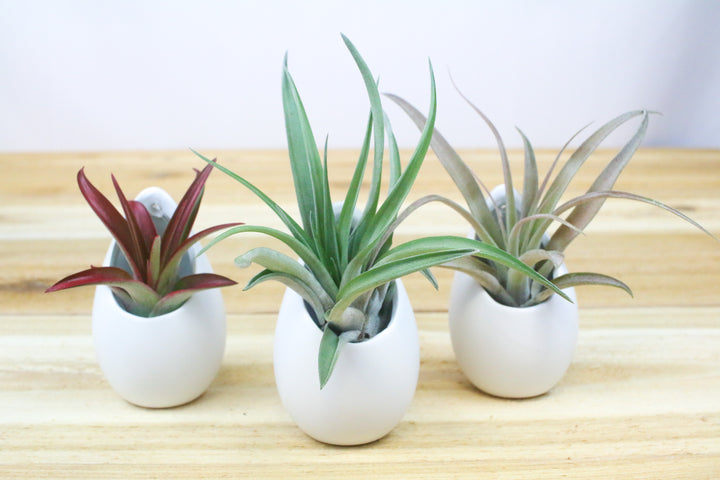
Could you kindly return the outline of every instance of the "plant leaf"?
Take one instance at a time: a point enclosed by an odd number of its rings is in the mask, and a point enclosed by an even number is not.
[[[235,285],[236,282],[226,277],[220,275],[209,273],[202,273],[187,276],[182,278],[176,283],[171,292],[162,297],[156,304],[152,310],[150,316],[158,316],[175,310],[181,306],[194,294],[199,291],[209,289]]]
[[[528,216],[539,202],[538,193],[539,184],[537,163],[532,145],[523,132],[519,128],[517,129],[523,140],[525,165],[524,163],[524,176],[521,211],[523,216]]]
[[[454,87],[459,94],[468,104],[483,120],[491,131],[496,141],[501,158],[505,188],[507,209],[506,218],[506,231],[509,232],[516,221],[517,213],[515,202],[515,192],[513,187],[512,174],[510,167],[509,161],[505,147],[501,137],[497,129],[487,116],[466,97],[457,86],[451,76],[451,81]]]
[[[354,253],[350,251],[350,233],[352,224],[352,220],[356,207],[360,188],[363,178],[369,155],[369,148],[372,131],[372,112],[367,123],[366,131],[357,164],[347,191],[339,219],[337,232],[340,239],[340,250],[342,262],[342,270],[344,271],[350,256]]]
[[[212,161],[201,170],[197,175],[182,197],[169,221],[168,225],[162,235],[162,259],[163,263],[168,263],[171,256],[175,254],[180,245],[188,238],[196,217],[202,197],[204,189],[204,185],[212,170]]]
[[[653,199],[639,195],[627,192],[615,191],[599,191],[595,192],[589,192],[581,196],[575,198],[558,207],[554,213],[560,214],[569,209],[578,207],[598,199],[615,198],[619,198],[637,201],[649,204],[665,210],[684,220],[711,237],[717,239],[714,235],[698,223],[683,213],[663,203]],[[554,243],[560,243],[560,241],[554,242],[555,235],[549,243],[549,246]]]
[[[135,278],[139,279],[143,277],[141,270],[142,265],[137,265],[133,252],[133,240],[126,220],[111,203],[87,178],[84,172],[84,167],[78,171],[77,178],[77,183],[82,194],[91,208],[116,240],[118,246],[126,258]]]
[[[405,169],[379,209],[376,216],[371,219],[371,225],[363,235],[362,244],[372,244],[379,239],[394,221],[401,206],[408,194],[415,180],[425,157],[431,141],[437,107],[435,81],[432,64],[429,64],[431,87],[430,109],[428,119],[417,146]]]
[[[307,247],[311,246],[313,242],[307,234],[292,218],[292,217],[275,202],[258,188],[248,181],[234,172],[218,163],[205,157],[196,151],[191,149],[191,151],[204,161],[211,164],[215,167],[247,188],[268,206],[288,228],[293,236]]]
[[[165,263],[161,263],[161,268],[158,280],[158,292],[162,295],[169,293],[172,284],[176,277],[178,269],[184,255],[198,242],[209,235],[222,230],[240,225],[241,224],[237,222],[213,226],[203,230],[186,239],[171,252]]]
[[[645,135],[648,123],[648,113],[645,112],[640,126],[633,136],[596,179],[587,192],[604,191],[611,189],[622,171],[639,147]],[[600,197],[592,201],[585,202],[573,210],[567,218],[568,222],[582,230],[588,225],[599,211],[604,202],[604,198]],[[577,235],[576,231],[563,225],[554,234],[551,241],[553,249],[564,250],[567,246]]]
[[[322,167],[317,145],[302,102],[292,77],[287,67],[287,54],[284,61],[282,84],[282,94],[285,123],[288,146],[288,151],[297,200],[305,231],[315,238],[322,234],[322,226],[324,222],[322,182]]]
[[[323,389],[329,380],[340,353],[343,347],[352,340],[353,336],[357,336],[360,331],[352,331],[344,332],[338,335],[331,327],[330,324],[326,324],[320,344],[318,358],[318,368],[320,388]]]
[[[121,289],[129,295],[137,308],[137,310],[129,312],[141,316],[147,316],[160,297],[154,290],[144,283],[133,278],[131,274],[122,269],[115,267],[91,267],[91,268],[71,275],[62,279],[45,291],[52,292],[69,288],[92,285],[105,285]]]
[[[235,260],[236,265],[241,268],[245,268],[254,263],[272,271],[282,273],[290,276],[296,278],[298,282],[308,287],[320,301],[324,310],[328,309],[334,304],[334,300],[318,281],[312,272],[295,260],[284,254],[266,247],[257,247],[238,257]]]
[[[290,288],[300,295],[313,309],[317,320],[324,323],[325,309],[320,299],[315,293],[312,288],[305,284],[295,276],[282,272],[265,269],[253,277],[245,286],[244,290],[248,290],[259,284],[270,280],[274,280],[279,282]]]
[[[240,233],[249,232],[260,233],[275,238],[283,243],[295,252],[310,270],[326,292],[332,297],[336,296],[338,287],[327,269],[314,252],[295,237],[286,233],[272,228],[259,226],[247,225],[235,227],[222,233],[214,239],[204,248],[198,253],[201,254],[219,242],[233,235]]]
[[[630,287],[623,282],[610,276],[601,274],[584,272],[575,272],[559,276],[554,280],[554,284],[559,288],[563,289],[576,286],[593,285],[603,285],[616,287],[625,291],[631,296],[633,296]],[[527,306],[540,303],[544,301],[552,295],[551,291],[544,289],[539,294],[532,298]]]
[[[516,302],[507,292],[498,279],[494,270],[487,264],[477,257],[470,256],[466,256],[438,266],[450,269],[466,274],[472,278],[492,296],[505,305],[515,306]]]
[[[352,56],[361,74],[367,93],[370,102],[373,125],[374,154],[373,169],[367,203],[358,227],[362,232],[364,229],[364,224],[375,214],[379,200],[385,139],[384,141],[384,115],[381,101],[376,81],[366,63],[352,42],[342,33],[342,39]]]
[[[477,232],[483,241],[497,245],[502,241],[502,235],[487,205],[481,189],[471,170],[437,129],[435,129],[431,141],[432,149],[466,201],[473,218],[480,219],[478,223],[484,226],[483,231],[487,228],[487,234],[483,236],[481,232]],[[426,118],[422,113],[409,103],[400,97],[386,92],[385,96],[389,98],[402,108],[419,129],[423,129],[426,124]]]

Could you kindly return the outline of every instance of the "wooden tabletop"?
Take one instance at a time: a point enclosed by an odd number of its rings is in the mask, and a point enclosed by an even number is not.
[[[610,199],[589,229],[566,252],[570,270],[597,271],[619,277],[633,287],[635,299],[618,290],[599,287],[579,288],[580,332],[574,361],[563,380],[549,394],[529,400],[507,400],[490,397],[473,388],[460,372],[453,356],[447,326],[447,305],[451,273],[438,269],[439,291],[435,291],[419,274],[405,280],[416,313],[421,343],[420,378],[415,398],[405,418],[387,437],[366,446],[341,448],[321,444],[304,435],[292,422],[279,401],[272,373],[272,337],[282,286],[265,283],[246,293],[238,286],[223,291],[229,316],[227,346],[223,367],[206,394],[193,403],[173,409],[151,410],[128,405],[107,385],[94,358],[90,320],[92,288],[44,294],[43,290],[62,276],[101,262],[110,238],[78,192],[74,176],[81,166],[99,188],[111,196],[110,172],[115,174],[129,197],[150,185],[162,186],[178,199],[202,163],[189,152],[0,154],[0,478],[119,478],[346,478],[563,478],[720,478],[720,244],[664,211],[634,202]],[[646,150],[637,153],[616,187],[652,197],[681,209],[720,237],[720,151]],[[262,203],[218,171],[211,176],[196,228],[228,221],[280,225]],[[252,180],[291,212],[296,213],[286,154],[281,151],[204,151]],[[399,239],[442,233],[465,235],[469,227],[443,207],[430,205],[401,226]],[[258,270],[234,268],[232,258],[257,245],[274,243],[254,234],[230,239],[208,252],[216,271],[244,283]],[[409,199],[434,191],[461,200],[435,158],[429,155]],[[497,153],[473,150],[462,153],[489,188],[502,181]],[[331,181],[338,200],[350,177],[356,151],[334,151],[330,153]],[[614,152],[602,151],[588,161],[569,194],[581,194]],[[546,170],[555,153],[539,152],[541,171]],[[513,153],[516,182],[521,180],[521,153]]]

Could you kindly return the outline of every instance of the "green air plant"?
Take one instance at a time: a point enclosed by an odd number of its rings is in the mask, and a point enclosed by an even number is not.
[[[246,289],[268,280],[280,281],[303,297],[318,326],[323,332],[318,358],[320,385],[324,386],[344,345],[374,337],[387,325],[394,295],[394,280],[414,272],[422,272],[434,283],[434,279],[427,268],[469,256],[485,258],[508,268],[515,268],[551,289],[560,291],[540,275],[510,255],[487,243],[451,236],[427,237],[392,246],[393,232],[404,217],[399,211],[410,190],[429,147],[436,110],[434,75],[430,66],[431,92],[430,119],[406,168],[402,168],[397,145],[390,126],[385,117],[376,83],[366,64],[352,43],[343,35],[344,41],[360,71],[370,100],[371,110],[359,158],[344,199],[337,209],[333,208],[328,177],[327,139],[322,159],[302,103],[285,61],[282,79],[282,95],[289,155],[302,226],[292,219],[288,213],[249,181],[220,164],[213,165],[249,189],[271,208],[291,233],[266,227],[246,225],[233,228],[218,236],[207,248],[229,236],[244,232],[257,232],[280,240],[299,257],[300,261],[266,247],[255,248],[234,260],[240,268],[256,263],[264,269],[250,280]],[[359,192],[369,158],[371,137],[373,141],[373,166],[367,202],[362,210],[357,209]],[[386,137],[390,162],[389,191],[381,202],[381,178]],[[208,163],[213,161],[197,153]]]
[[[607,198],[620,198],[644,202],[671,212],[712,236],[708,231],[682,213],[658,201],[632,193],[612,190],[616,180],[640,145],[646,131],[650,112],[642,110],[628,112],[611,120],[589,136],[567,159],[554,177],[552,175],[568,145],[582,130],[576,133],[561,149],[541,184],[539,178],[534,149],[526,136],[518,129],[524,145],[524,173],[522,195],[513,188],[513,178],[505,146],[495,126],[482,112],[463,96],[489,127],[498,145],[504,177],[505,198],[496,204],[491,196],[489,206],[482,191],[488,193],[487,189],[441,134],[436,129],[433,135],[431,146],[467,203],[467,209],[447,198],[435,195],[424,196],[407,209],[414,209],[428,202],[439,201],[452,208],[468,221],[478,239],[501,249],[534,269],[545,277],[552,278],[554,269],[563,262],[565,248],[590,224]],[[535,305],[548,299],[553,293],[547,286],[491,260],[467,257],[445,265],[470,275],[500,303],[516,307],[525,307]],[[582,165],[608,135],[630,120],[639,117],[642,121],[632,136],[599,175],[586,193],[559,204],[561,198]],[[606,285],[620,288],[632,295],[630,288],[618,279],[598,273],[572,272],[553,278],[554,285],[561,288],[583,285]],[[400,106],[421,130],[430,124],[423,114],[406,101],[395,95],[386,95]],[[559,225],[551,232],[552,225]]]

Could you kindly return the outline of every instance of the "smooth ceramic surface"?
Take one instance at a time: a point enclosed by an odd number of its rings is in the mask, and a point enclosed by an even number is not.
[[[279,313],[274,342],[274,368],[277,387],[284,406],[298,426],[308,435],[322,442],[339,445],[357,445],[371,442],[385,436],[399,423],[411,403],[417,383],[419,370],[419,343],[414,315],[402,282],[397,280],[397,297],[392,318],[387,328],[368,341],[347,344],[341,352],[331,377],[324,388],[320,389],[318,371],[318,351],[322,333],[308,314],[301,297],[291,289],[286,290]]]
[[[143,407],[160,408],[182,405],[195,399],[206,391],[218,372],[224,354],[226,334],[225,311],[222,296],[218,288],[197,292],[177,310],[157,317],[146,318],[133,315],[121,309],[108,286],[97,286],[93,306],[93,339],[99,364],[110,385],[127,401]],[[172,214],[176,205],[162,189],[152,188],[142,192],[137,199],[148,206],[156,201],[166,213]],[[195,260],[195,273],[211,273],[212,269],[204,253]],[[109,265],[115,242],[110,245],[103,265]],[[198,250],[197,244],[190,252],[193,258]]]
[[[453,349],[458,363],[466,377],[479,389],[494,396],[509,398],[525,398],[540,395],[550,390],[563,376],[570,365],[577,340],[578,328],[578,310],[577,303],[570,303],[557,295],[540,304],[525,308],[508,307],[497,302],[469,276],[456,272],[452,283],[449,311],[449,326]],[[573,288],[562,290],[575,302],[576,296]]]

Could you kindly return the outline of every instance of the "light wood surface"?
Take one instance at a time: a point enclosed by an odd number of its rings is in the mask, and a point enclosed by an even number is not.
[[[658,208],[611,199],[588,231],[566,252],[569,269],[598,271],[624,279],[635,290],[634,300],[615,289],[592,287],[579,289],[580,333],[574,361],[561,383],[547,395],[527,400],[503,400],[480,393],[466,381],[455,363],[447,329],[446,310],[451,274],[438,270],[439,292],[417,274],[405,280],[417,317],[422,347],[419,386],[409,412],[393,432],[374,444],[351,448],[330,447],[308,438],[295,426],[280,404],[272,374],[272,335],[282,286],[266,283],[247,293],[239,287],[223,290],[228,312],[228,341],[223,368],[207,393],[192,404],[168,410],[146,410],[125,403],[108,386],[95,362],[90,330],[91,288],[43,295],[43,290],[60,277],[101,261],[110,238],[78,193],[74,175],[82,165],[92,181],[110,195],[112,171],[129,196],[152,184],[163,187],[178,199],[201,163],[190,152],[126,152],[122,153],[0,154],[0,355],[0,479],[57,478],[190,478],[595,478],[720,479],[720,244]],[[653,197],[683,210],[720,237],[720,151],[646,150],[637,153],[616,187]],[[228,221],[279,225],[266,207],[231,180],[216,171],[210,179],[197,227]],[[287,158],[283,151],[205,151],[246,176],[292,212],[296,212]],[[444,233],[464,235],[469,228],[442,206],[430,206],[409,219],[398,238]],[[250,235],[229,240],[208,252],[216,271],[245,283],[257,269],[239,270],[232,265],[233,257],[268,240]],[[410,199],[432,191],[461,200],[432,154],[427,159]],[[502,181],[497,154],[485,150],[462,152],[488,187]],[[339,198],[351,174],[356,151],[335,151],[330,154],[332,184]],[[614,152],[602,151],[587,163],[570,193],[581,194]],[[540,151],[541,172],[546,170],[555,153]],[[513,152],[514,167],[521,172],[521,153]]]

